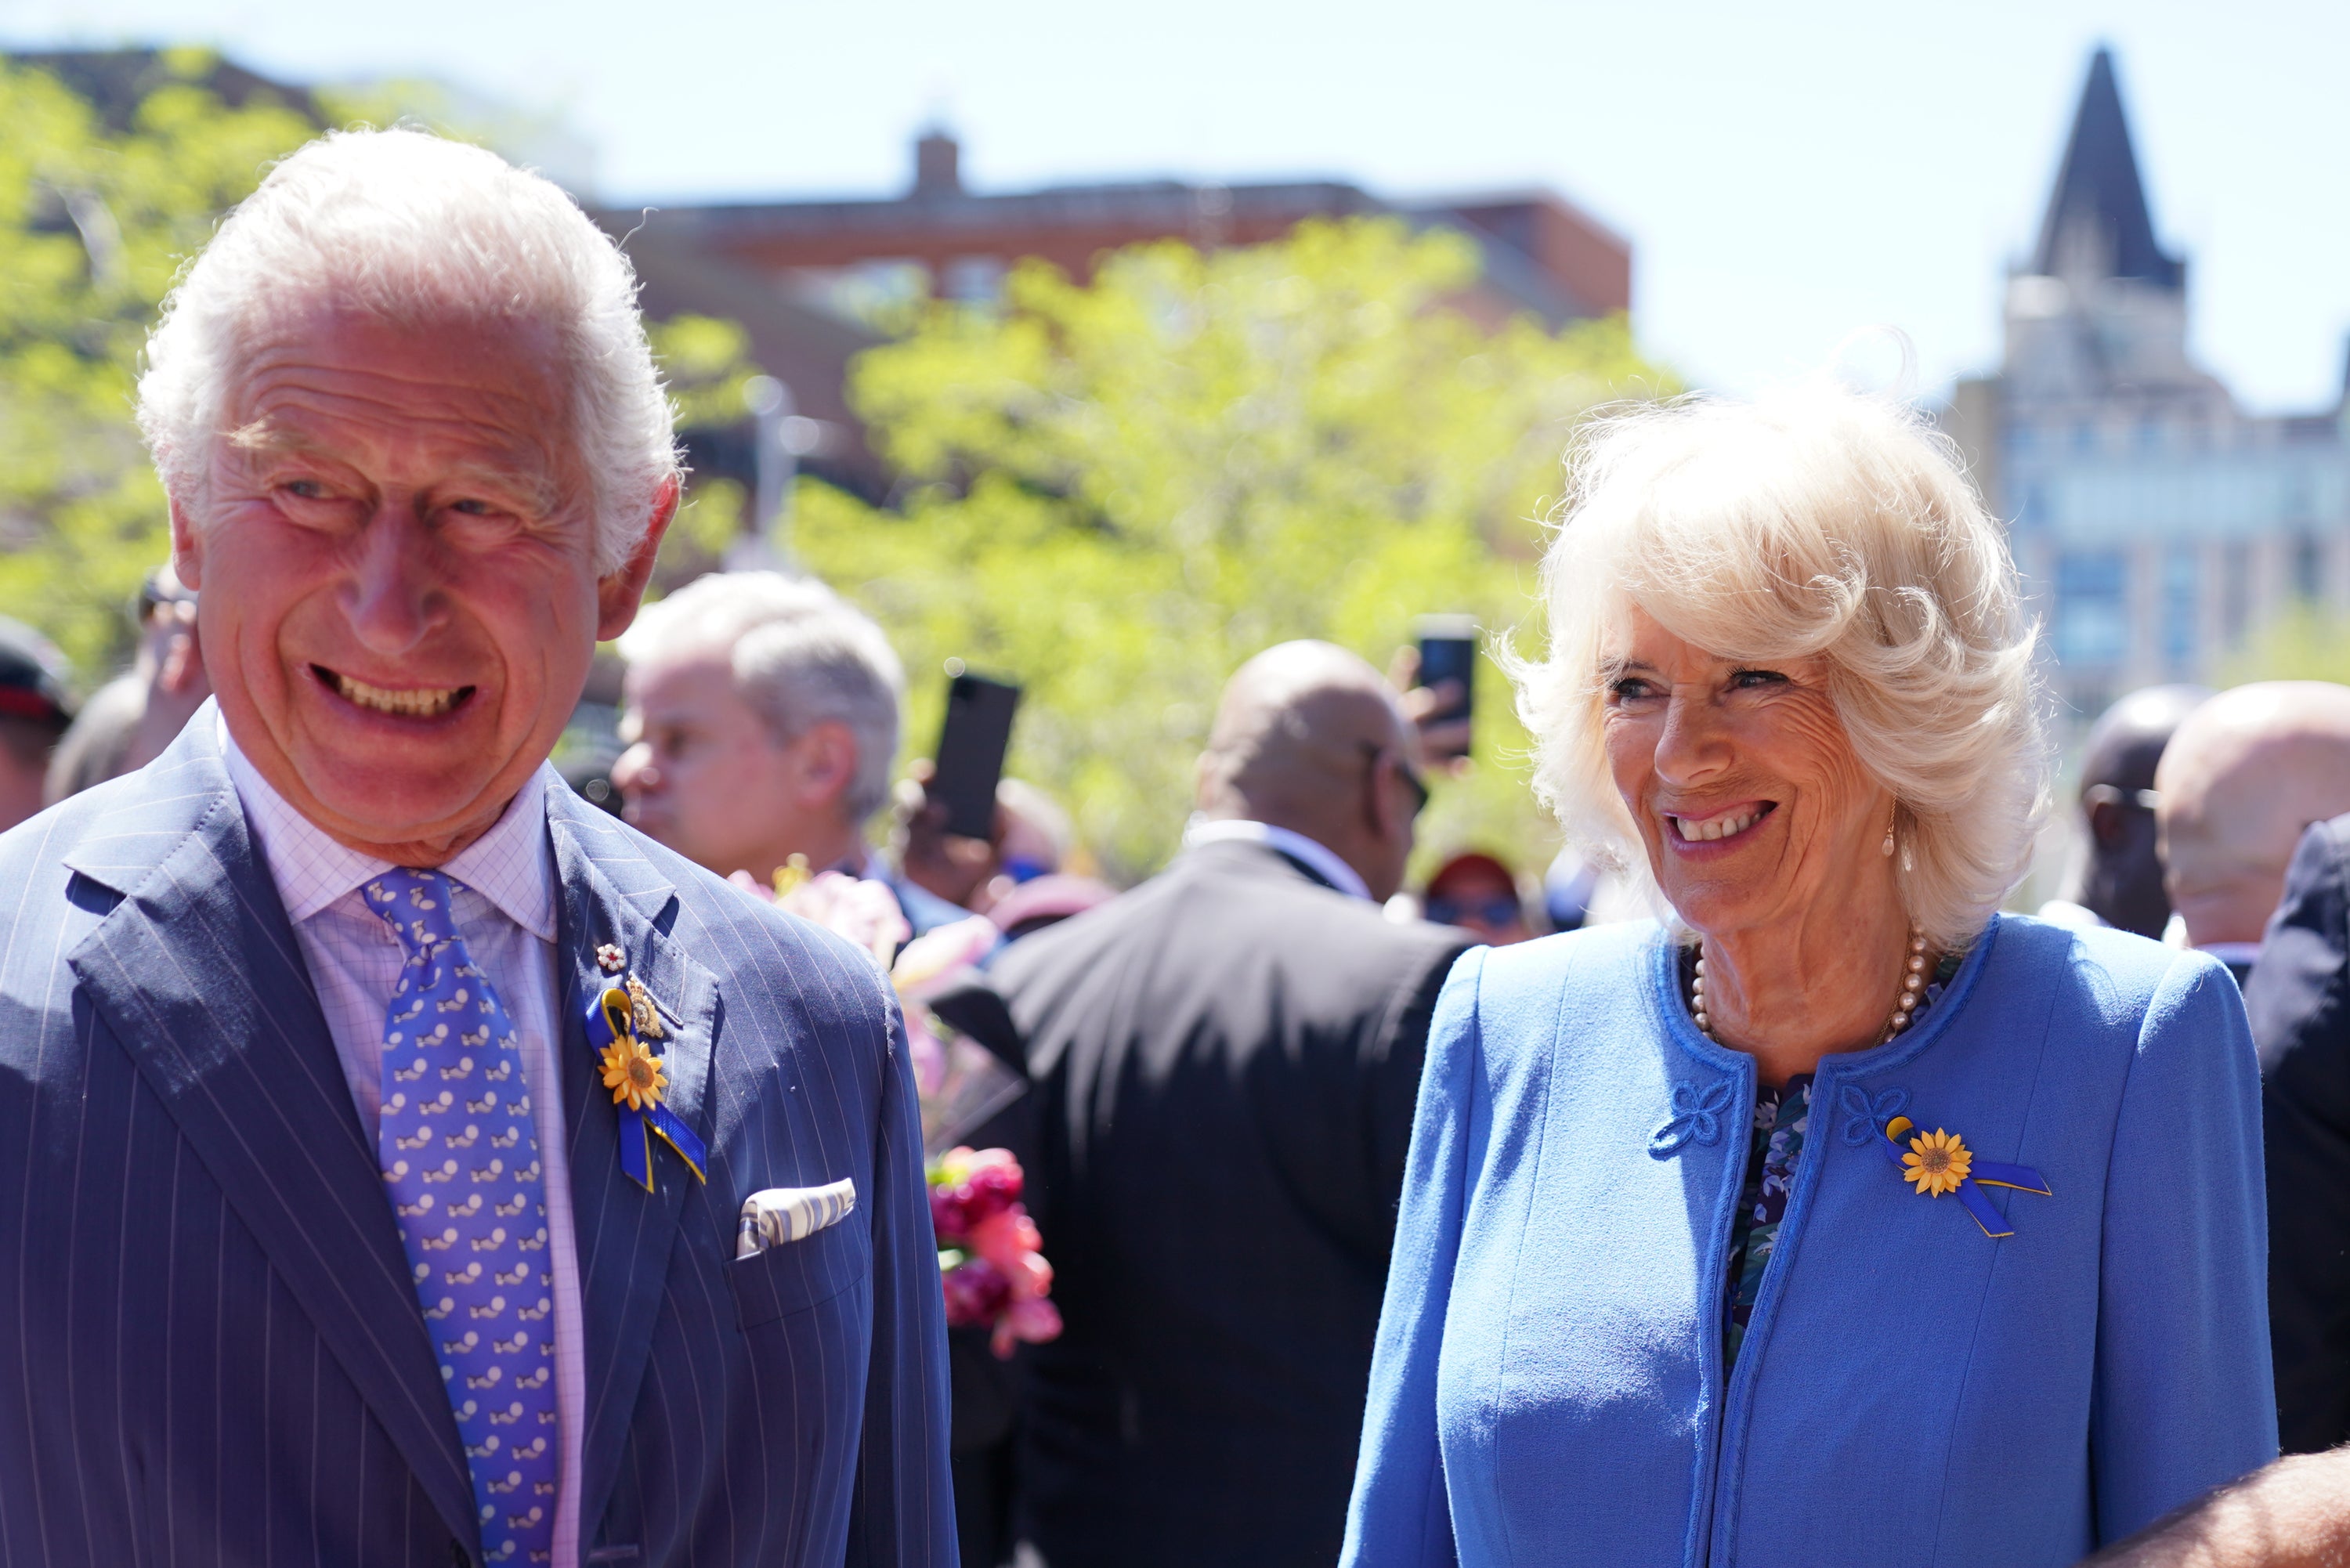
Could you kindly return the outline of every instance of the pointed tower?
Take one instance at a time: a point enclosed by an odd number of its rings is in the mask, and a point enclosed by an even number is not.
[[[2163,251],[2157,241],[2115,74],[2110,48],[2100,47],[2093,57],[2059,173],[2041,229],[2032,269],[2036,275],[2082,280],[2125,278],[2175,291],[2184,288],[2185,263]]]
[[[2226,395],[2187,359],[2186,263],[2162,247],[2156,234],[2109,49],[2100,47],[2091,60],[2067,143],[2028,265],[2010,277],[2006,307],[2005,397],[2012,416],[2074,419],[2092,402],[2117,413],[2116,401],[2146,405],[2149,413],[2222,418]]]

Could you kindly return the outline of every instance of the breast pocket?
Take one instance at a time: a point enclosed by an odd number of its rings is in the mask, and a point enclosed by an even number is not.
[[[840,1220],[797,1241],[777,1244],[754,1256],[731,1262],[727,1268],[742,1329],[748,1330],[808,1311],[841,1294],[870,1275],[871,1244],[868,1216],[854,1210]]]

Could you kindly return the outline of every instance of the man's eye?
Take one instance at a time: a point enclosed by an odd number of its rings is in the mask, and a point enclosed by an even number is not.
[[[325,500],[329,493],[324,483],[313,479],[296,479],[285,483],[279,487],[283,492],[296,498],[307,500]]]
[[[486,516],[494,514],[496,508],[484,501],[467,499],[452,503],[452,510],[469,515]]]

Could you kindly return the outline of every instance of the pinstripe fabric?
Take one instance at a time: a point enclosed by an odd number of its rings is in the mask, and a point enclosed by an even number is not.
[[[257,858],[207,724],[196,723],[150,769],[69,801],[0,838],[0,1564],[444,1564],[474,1544],[464,1464],[369,1149],[274,885]],[[561,1052],[586,1329],[588,1407],[581,1513],[589,1563],[951,1564],[943,1334],[910,1081],[888,989],[865,955],[736,893],[564,792],[549,792],[567,1019]],[[577,1012],[601,941],[614,941],[672,1013],[671,1102],[711,1147],[706,1188],[664,1154],[651,1197],[620,1175],[614,1111],[596,1085]],[[819,1186],[847,1177],[860,1200],[841,1224],[737,1263],[739,1202],[763,1188]]]

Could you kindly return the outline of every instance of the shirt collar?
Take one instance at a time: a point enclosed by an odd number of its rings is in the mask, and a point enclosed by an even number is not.
[[[222,715],[217,722],[223,758],[291,921],[301,923],[390,867],[393,864],[339,843],[289,805],[242,753]],[[492,828],[439,868],[476,893],[516,925],[550,944],[556,940],[555,879],[545,825],[550,764],[534,770]]]
[[[1304,835],[1281,826],[1248,819],[1196,820],[1185,829],[1184,843],[1187,848],[1220,842],[1244,842],[1263,845],[1302,863],[1339,892],[1368,901],[1372,894],[1361,876],[1329,848]]]

